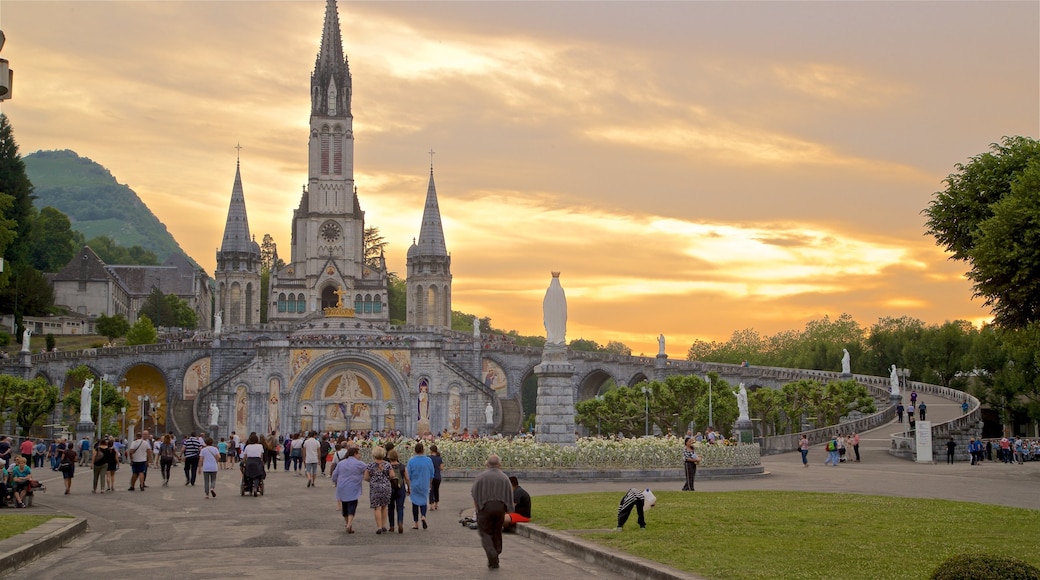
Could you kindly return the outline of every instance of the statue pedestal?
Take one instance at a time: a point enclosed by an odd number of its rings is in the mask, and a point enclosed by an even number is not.
[[[77,423],[75,430],[76,436],[76,450],[79,446],[78,443],[85,435],[92,443],[91,447],[93,450],[93,444],[96,433],[96,424],[91,421],[85,422],[81,421]]]
[[[208,428],[210,436],[214,441],[219,441],[219,425],[215,424],[211,424]]]
[[[664,381],[666,378],[666,370],[668,362],[668,355],[663,353],[657,355],[655,359],[654,370],[654,381]]]
[[[842,380],[848,380],[853,378],[853,374],[851,373],[840,373],[838,377]]]
[[[574,414],[574,404],[575,388],[573,382],[575,368],[567,359],[566,349],[563,345],[547,344],[543,350],[542,363],[536,366],[534,370],[538,381],[536,415],[536,441],[571,446],[576,445]]]
[[[901,404],[902,398],[901,394],[890,394],[890,404],[893,406],[897,406]]]
[[[733,424],[733,431],[736,436],[739,443],[753,443],[754,439],[753,422],[749,419],[739,419]]]

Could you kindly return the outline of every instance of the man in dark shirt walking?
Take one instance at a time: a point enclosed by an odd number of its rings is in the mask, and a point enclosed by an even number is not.
[[[476,519],[483,548],[487,554],[489,568],[499,568],[499,556],[502,551],[502,528],[506,514],[513,511],[513,492],[510,480],[501,470],[500,458],[492,453],[487,460],[487,469],[476,478],[471,489],[471,493],[476,511]]]

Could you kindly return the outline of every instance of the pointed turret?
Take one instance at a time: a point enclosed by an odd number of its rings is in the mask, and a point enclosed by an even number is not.
[[[451,328],[451,290],[452,276],[450,268],[451,258],[447,252],[434,179],[432,164],[422,222],[418,240],[413,242],[407,253],[406,265],[407,273],[406,285],[408,290],[406,324],[418,326],[434,326]]]
[[[448,256],[446,248],[433,173],[433,168],[431,167],[427,194],[418,242],[416,247],[418,255],[429,256]]]
[[[320,47],[316,60],[311,82],[312,108],[311,114],[329,117],[342,116],[350,116],[351,96],[351,79],[348,62],[344,54],[337,8],[335,0],[327,0],[326,11]]]
[[[222,245],[216,256],[217,260],[215,279],[217,287],[216,312],[222,314],[222,319],[229,327],[240,326],[248,327],[260,322],[259,294],[260,286],[260,247],[251,236],[249,229],[240,170],[240,161],[236,161],[236,171]]]
[[[244,194],[240,171],[240,162],[237,162],[233,188],[222,244],[220,249],[220,253],[239,252],[248,253],[254,244],[250,234],[244,198]]]

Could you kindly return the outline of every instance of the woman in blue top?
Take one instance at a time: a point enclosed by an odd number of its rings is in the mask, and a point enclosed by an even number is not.
[[[216,477],[219,465],[220,453],[217,447],[213,445],[213,440],[209,437],[205,437],[205,446],[200,452],[200,460],[203,474],[204,484],[204,492],[207,499],[211,496],[216,497],[215,489]]]
[[[355,447],[346,447],[348,443],[343,441],[341,449],[345,448],[346,457],[336,464],[331,477],[333,483],[336,487],[336,499],[341,503],[341,509],[345,522],[346,533],[354,533],[352,522],[355,516],[357,507],[362,491],[362,483],[368,466],[358,459],[359,448]]]
[[[228,444],[223,436],[217,446],[219,457],[220,465],[225,469],[231,469],[232,463],[229,459],[228,452]]]
[[[431,459],[423,454],[424,448],[422,442],[417,442],[414,447],[414,456],[408,460],[406,472],[407,484],[410,490],[409,498],[412,504],[412,511],[414,524],[411,529],[418,529],[421,514],[421,521],[423,529],[428,529],[426,517],[430,492],[435,470]]]

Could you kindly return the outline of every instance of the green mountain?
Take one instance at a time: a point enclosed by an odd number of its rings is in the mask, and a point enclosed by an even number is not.
[[[82,233],[87,240],[106,235],[123,247],[139,246],[154,253],[161,263],[174,253],[180,253],[195,263],[181,248],[165,226],[127,185],[119,184],[111,173],[103,166],[70,150],[36,151],[23,158],[28,176],[34,187],[35,204],[37,208],[51,206],[68,215],[74,230]]]

